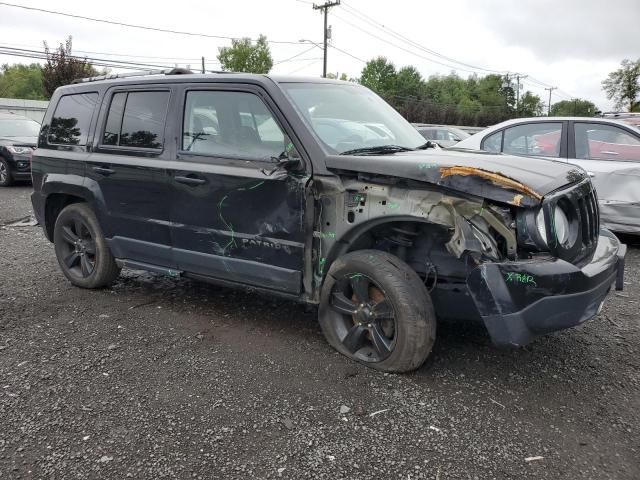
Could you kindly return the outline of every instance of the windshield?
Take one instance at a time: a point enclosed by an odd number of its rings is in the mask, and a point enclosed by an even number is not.
[[[455,137],[460,140],[465,139],[470,137],[470,134],[460,129],[452,127],[449,127],[449,131],[454,134]]]
[[[40,129],[40,124],[32,120],[19,118],[17,119],[0,119],[0,137],[37,137]]]
[[[302,116],[331,153],[341,153],[364,148],[392,145],[412,150],[421,146],[426,142],[416,129],[382,99],[371,91],[358,85],[338,84],[283,83],[282,86]]]

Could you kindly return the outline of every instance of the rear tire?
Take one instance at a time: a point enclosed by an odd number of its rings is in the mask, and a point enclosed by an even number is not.
[[[0,157],[0,187],[7,187],[13,185],[13,180],[10,166],[6,159]]]
[[[429,293],[419,276],[404,262],[391,254],[375,250],[362,250],[347,254],[337,259],[331,266],[322,288],[319,311],[319,322],[327,340],[337,351],[354,360],[376,369],[388,372],[407,372],[422,366],[432,349],[436,333],[436,319]]]
[[[93,289],[107,286],[117,278],[121,269],[117,265],[104,237],[95,215],[88,205],[83,203],[75,203],[64,208],[57,218],[54,228],[54,243],[57,259],[63,273],[72,284],[79,287]]]

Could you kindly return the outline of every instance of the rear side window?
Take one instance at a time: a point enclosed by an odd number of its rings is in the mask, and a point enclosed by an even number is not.
[[[120,92],[113,95],[110,106],[103,136],[102,144],[115,146],[154,149],[161,149],[164,141],[163,137],[166,115],[169,98],[169,91],[147,91],[145,92]]]
[[[46,127],[47,131],[47,143],[51,144],[72,145],[86,145],[91,119],[97,103],[98,93],[93,92],[91,93],[74,94],[62,96],[59,101],[54,112],[50,125]]]
[[[626,161],[640,161],[640,138],[633,135],[621,128],[611,125],[587,123],[574,123],[575,137],[576,158],[580,159],[601,160]]]

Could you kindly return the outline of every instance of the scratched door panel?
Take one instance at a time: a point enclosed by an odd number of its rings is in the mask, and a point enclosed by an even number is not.
[[[211,172],[175,171],[174,177],[200,178],[206,181],[201,185],[191,185],[174,182],[172,213],[174,255],[181,270],[243,283],[290,291],[299,291],[304,249],[303,222],[304,190],[301,180],[289,175],[277,180],[264,179],[254,176],[231,176]]]

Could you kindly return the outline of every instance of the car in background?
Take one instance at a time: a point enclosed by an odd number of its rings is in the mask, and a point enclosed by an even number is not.
[[[0,113],[0,187],[10,186],[14,181],[31,180],[31,158],[33,151],[36,147],[40,127],[40,123],[23,116],[10,113]]]
[[[458,128],[449,126],[439,126],[437,125],[431,126],[413,125],[425,139],[433,142],[444,148],[452,146],[462,140],[471,137],[468,133]]]
[[[620,120],[623,122],[640,128],[640,113],[620,112],[607,112],[602,114],[603,119],[604,118]]]
[[[622,121],[604,118],[566,117],[536,117],[509,120],[493,126],[456,144],[456,148],[479,150],[514,155],[538,157],[571,163],[582,167],[592,179],[597,191],[602,224],[610,230],[623,233],[640,234],[640,129]]]

